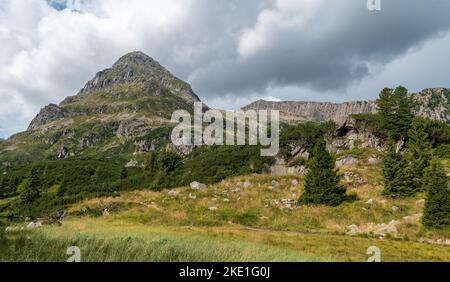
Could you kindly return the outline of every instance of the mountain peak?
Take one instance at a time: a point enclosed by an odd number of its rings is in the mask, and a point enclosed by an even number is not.
[[[123,88],[131,88],[135,89],[140,88],[142,95],[150,93],[158,95],[167,91],[180,96],[190,101],[199,101],[198,97],[192,90],[189,84],[179,79],[162,66],[155,60],[141,51],[134,51],[123,56],[112,65],[112,67],[99,72],[81,89],[77,96],[83,96],[90,94],[106,91],[110,93],[119,92],[123,92]],[[62,104],[67,104],[74,100],[73,96],[63,101]]]
[[[160,64],[152,58],[146,54],[140,51],[135,51],[127,54],[123,56],[114,64],[112,68],[118,68],[116,67],[126,66],[130,67],[135,66],[142,66],[158,68],[162,68]]]

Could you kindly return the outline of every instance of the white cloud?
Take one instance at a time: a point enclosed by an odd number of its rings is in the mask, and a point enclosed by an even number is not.
[[[450,4],[445,0],[417,0],[413,6],[404,6],[407,0],[384,2],[382,13],[370,14],[361,0],[332,1],[318,0],[118,0],[83,0],[79,13],[63,9],[65,0],[50,0],[59,10],[52,8],[46,0],[0,0],[0,44],[2,48],[0,55],[0,136],[6,136],[26,128],[31,119],[44,104],[60,102],[65,96],[73,95],[98,71],[108,67],[123,54],[138,49],[153,57],[179,77],[192,83],[194,89],[205,102],[213,106],[231,109],[242,106],[254,100],[270,96],[286,100],[306,99],[339,101],[343,99],[371,97],[389,81],[401,81],[414,87],[442,85],[450,81],[442,75],[449,73],[448,55],[443,54],[450,44],[449,40],[437,39],[437,43],[424,45],[425,51],[409,52],[448,29],[450,25],[448,15]],[[421,74],[421,65],[432,66],[429,61],[439,66],[439,73],[434,76],[432,71]],[[406,75],[402,68],[407,68],[410,73]]]
[[[257,22],[253,28],[245,28],[240,39],[238,49],[240,55],[244,57],[250,56],[270,44],[275,42],[272,39],[282,32],[287,30],[294,29],[298,32],[302,32],[303,29],[308,28],[307,23],[312,20],[318,11],[323,6],[324,0],[277,0],[275,8],[263,10],[260,14]]]

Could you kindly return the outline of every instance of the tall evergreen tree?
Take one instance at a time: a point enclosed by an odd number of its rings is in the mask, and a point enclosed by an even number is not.
[[[390,142],[386,151],[382,166],[382,174],[384,178],[384,195],[392,197],[399,197],[407,195],[410,193],[410,189],[405,186],[406,181],[405,168],[405,162],[401,154],[397,152],[394,143]]]
[[[432,156],[432,147],[426,129],[425,121],[421,119],[415,119],[412,124],[411,128],[408,132],[408,141],[406,147],[406,151],[404,156],[406,164],[405,172],[406,176],[405,180],[407,181],[403,186],[410,187],[412,194],[421,190],[425,170],[428,166]]]
[[[316,144],[313,151],[313,157],[310,164],[310,169],[305,179],[305,188],[303,193],[299,200],[299,204],[312,204],[317,205],[322,204],[330,206],[337,206],[343,203],[347,199],[346,188],[340,185],[340,177],[335,169],[335,160],[332,156],[326,149],[325,141],[321,138]]]
[[[395,90],[387,88],[383,89],[377,102],[381,125],[387,136],[391,140],[396,141],[406,137],[408,131],[411,123],[414,116],[412,111],[414,105],[411,98],[408,95],[406,88],[399,86]]]
[[[429,227],[438,228],[446,226],[450,226],[450,192],[448,180],[446,173],[442,165],[435,159],[428,168],[427,167],[423,184],[423,188],[427,193],[427,198],[424,210],[423,223],[424,226]]]
[[[40,196],[40,186],[39,170],[37,166],[33,166],[30,171],[30,172],[28,176],[22,183],[20,198],[21,203],[25,205],[30,205],[34,203]]]

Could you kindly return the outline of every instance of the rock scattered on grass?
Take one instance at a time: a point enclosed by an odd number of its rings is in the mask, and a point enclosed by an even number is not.
[[[190,184],[191,189],[198,190],[206,189],[208,187],[205,184],[197,182],[198,181],[195,181],[191,183]]]
[[[27,229],[36,229],[42,227],[42,222],[31,222],[27,225]]]
[[[170,196],[175,197],[179,196],[180,192],[176,190],[172,190],[168,192],[169,197]]]
[[[392,209],[393,212],[396,213],[401,211],[401,208],[397,206],[393,206]]]
[[[354,236],[358,234],[359,232],[359,227],[355,224],[353,224],[347,227],[347,231],[346,234],[350,236]]]

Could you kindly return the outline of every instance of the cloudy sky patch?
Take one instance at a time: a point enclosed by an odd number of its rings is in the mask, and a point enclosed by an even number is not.
[[[151,56],[179,77],[191,83],[196,93],[209,105],[230,109],[237,108],[257,99],[336,101],[374,99],[382,87],[402,84],[414,92],[429,87],[449,87],[450,57],[450,2],[445,0],[382,0],[382,11],[372,12],[367,9],[365,0],[328,1],[324,0],[154,0],[84,0],[78,5],[67,5],[66,0],[0,0],[0,100],[0,136],[5,137],[24,129],[41,107],[49,103],[59,103],[65,96],[74,95],[98,71],[111,66],[121,55],[138,49]],[[67,7],[77,7],[75,12]]]

